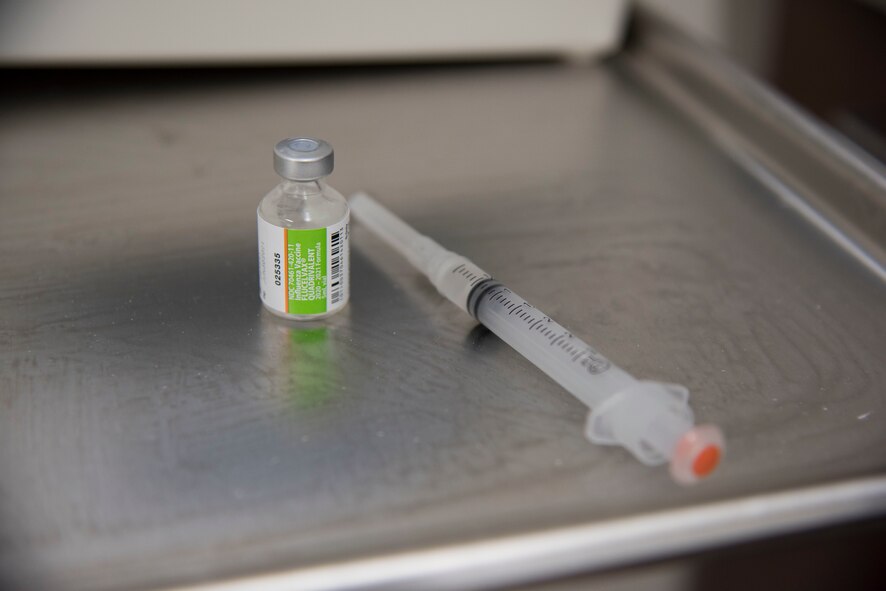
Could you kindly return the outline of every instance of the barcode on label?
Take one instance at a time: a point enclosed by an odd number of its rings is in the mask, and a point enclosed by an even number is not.
[[[342,297],[342,292],[341,269],[342,265],[341,256],[342,249],[341,240],[341,229],[331,235],[330,242],[330,270],[329,285],[330,303],[334,305],[340,301]]]

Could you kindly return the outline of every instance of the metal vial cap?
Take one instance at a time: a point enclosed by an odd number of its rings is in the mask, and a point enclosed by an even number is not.
[[[282,177],[290,180],[301,181],[313,181],[327,176],[332,173],[334,166],[334,152],[332,146],[324,140],[306,137],[292,137],[278,142],[274,149],[274,169]]]

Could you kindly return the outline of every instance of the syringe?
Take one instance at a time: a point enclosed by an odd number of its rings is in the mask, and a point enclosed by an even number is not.
[[[644,464],[657,465],[670,461],[670,471],[674,479],[683,484],[691,484],[711,473],[719,462],[724,450],[724,439],[718,427],[711,425],[694,426],[694,416],[688,404],[689,391],[681,385],[637,380],[479,268],[466,258],[447,250],[429,238],[416,231],[365,193],[358,193],[349,198],[351,210],[357,220],[400,253],[429,278],[439,292],[510,345],[591,409],[587,419],[585,433],[590,442],[606,445],[622,445]]]

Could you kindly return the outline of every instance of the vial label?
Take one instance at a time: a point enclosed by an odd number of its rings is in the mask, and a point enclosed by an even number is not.
[[[349,216],[329,227],[314,229],[288,229],[273,225],[258,216],[259,268],[261,297],[265,305],[281,313],[304,316],[325,314],[341,308],[348,300],[349,260]]]

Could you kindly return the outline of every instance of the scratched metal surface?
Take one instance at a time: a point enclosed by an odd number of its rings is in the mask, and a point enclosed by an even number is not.
[[[64,85],[6,101],[0,120],[0,568],[4,580],[47,589],[146,587],[201,580],[618,517],[877,473],[886,468],[886,288],[780,204],[674,111],[625,75],[616,62],[594,68],[557,65],[252,74],[236,79],[128,80],[129,87]],[[262,312],[257,293],[254,209],[274,181],[270,156],[275,140],[292,133],[312,133],[334,143],[339,167],[331,183],[345,193],[366,187],[418,228],[469,257],[637,376],[686,384],[699,421],[721,424],[729,441],[728,457],[718,474],[696,489],[677,488],[663,469],[647,469],[621,450],[593,447],[581,436],[586,413],[578,402],[440,297],[400,259],[357,225],[353,235],[353,302],[327,323],[290,328]]]

